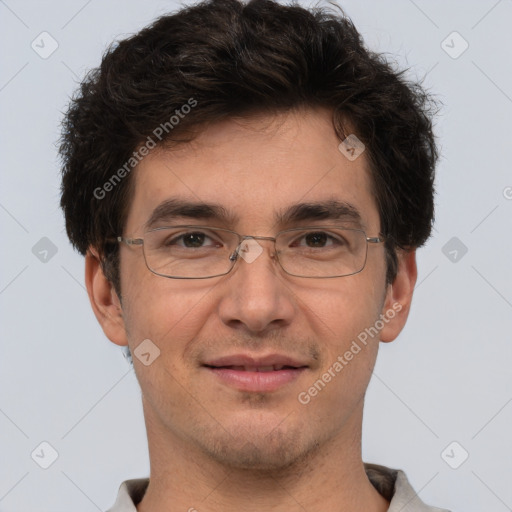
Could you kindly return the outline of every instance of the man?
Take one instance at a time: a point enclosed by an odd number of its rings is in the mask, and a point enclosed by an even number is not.
[[[348,18],[322,10],[311,11],[266,0],[212,0],[164,17],[107,52],[100,67],[89,74],[66,114],[61,149],[63,160],[62,202],[70,240],[85,257],[87,288],[93,310],[107,337],[115,344],[129,347],[142,394],[151,466],[150,478],[124,481],[111,512],[196,511],[440,511],[421,502],[403,472],[361,461],[362,406],[380,343],[393,341],[406,323],[417,275],[415,250],[429,238],[433,216],[433,183],[437,151],[432,131],[430,99],[418,85],[408,83],[379,56],[366,50]]]

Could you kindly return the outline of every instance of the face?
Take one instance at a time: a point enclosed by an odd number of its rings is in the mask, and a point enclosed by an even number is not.
[[[324,445],[350,434],[360,420],[364,395],[376,360],[379,338],[390,342],[404,325],[408,303],[401,287],[385,284],[386,266],[383,244],[369,244],[366,266],[359,274],[331,279],[309,279],[287,275],[276,262],[272,241],[260,240],[261,253],[253,260],[239,258],[229,275],[199,280],[167,279],[147,270],[141,247],[121,245],[121,278],[122,304],[118,303],[120,315],[103,315],[94,307],[108,337],[117,344],[129,344],[133,355],[143,340],[149,340],[161,353],[148,366],[133,356],[136,374],[141,386],[148,430],[229,466],[243,468],[278,469],[304,459]],[[150,219],[154,228],[171,223],[205,225],[229,229],[245,235],[273,236],[285,229],[306,226],[341,226],[362,228],[369,237],[379,236],[380,222],[364,153],[352,161],[339,151],[329,112],[323,110],[222,122],[204,131],[193,143],[150,153],[136,168],[134,194],[123,236],[142,237]],[[215,216],[201,208],[170,212],[160,206],[170,201],[214,205]],[[299,215],[287,215],[303,203],[324,205],[323,214],[312,208]],[[98,302],[94,297],[95,278],[87,278],[92,301]],[[368,336],[368,328],[378,329],[380,334]],[[341,214],[349,209],[361,218]],[[339,207],[326,212],[325,204]],[[400,307],[395,305],[398,295],[402,298]]]

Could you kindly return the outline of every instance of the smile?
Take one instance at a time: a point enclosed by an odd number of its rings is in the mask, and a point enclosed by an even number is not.
[[[272,367],[264,367],[249,369],[242,367],[227,367],[225,368],[209,368],[209,371],[224,384],[244,392],[253,392],[258,393],[275,391],[296,380],[299,376],[307,368],[289,368],[275,369]]]
[[[292,366],[278,365],[271,365],[269,366],[229,366],[219,367],[222,369],[229,369],[238,371],[255,372],[266,372],[279,371],[285,369],[298,369]],[[220,368],[218,367],[211,367],[214,368]]]

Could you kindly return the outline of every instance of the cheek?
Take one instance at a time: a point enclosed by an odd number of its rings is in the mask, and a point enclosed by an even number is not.
[[[165,283],[157,289],[141,284],[138,288],[133,287],[131,296],[127,300],[124,309],[129,345],[133,355],[134,369],[144,395],[155,411],[189,410],[193,404],[188,403],[189,399],[190,380],[196,370],[186,358],[187,348],[197,337],[211,313],[211,306],[208,301],[208,290],[188,289],[178,289],[173,282],[168,283],[164,278],[160,278]],[[138,355],[150,352],[145,361]],[[188,416],[193,416],[193,412],[187,412]]]
[[[310,287],[302,296],[302,313],[325,349],[339,351],[350,345],[351,341],[357,338],[359,334],[374,325],[379,316],[382,307],[384,294],[383,285],[375,286],[372,280],[362,273],[332,281],[318,288]]]
[[[382,288],[377,289],[361,274],[338,280],[338,284],[319,290],[312,289],[305,295],[303,313],[318,342],[322,355],[321,366],[312,377],[310,387],[304,390],[320,407],[325,407],[325,402],[341,404],[340,414],[352,409],[364,395],[374,367],[379,345],[379,335],[375,325],[380,315]]]
[[[139,280],[132,279],[130,287],[123,301],[123,308],[129,341],[132,351],[143,339],[149,339],[158,346],[163,356],[172,355],[171,361],[176,361],[176,357],[180,357],[188,343],[195,338],[211,313],[210,293],[212,285],[206,286],[201,282],[193,283],[189,281],[184,285],[182,281],[168,279],[152,274],[146,269],[146,275],[142,275]]]

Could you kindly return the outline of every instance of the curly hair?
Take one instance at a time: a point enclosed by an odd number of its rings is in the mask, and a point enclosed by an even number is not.
[[[406,80],[404,70],[398,70],[381,55],[368,50],[350,19],[342,13],[326,8],[307,9],[295,4],[284,6],[272,0],[208,0],[162,17],[136,34],[111,46],[104,55],[100,66],[88,73],[71,102],[64,118],[59,150],[63,162],[61,206],[65,214],[67,234],[74,247],[84,255],[91,246],[100,254],[105,274],[120,294],[119,247],[110,240],[123,232],[133,187],[132,173],[125,163],[136,166],[137,149],[154,137],[159,126],[158,144],[179,144],[192,140],[202,127],[229,118],[259,113],[270,114],[301,108],[327,107],[332,113],[333,130],[341,142],[345,137],[344,121],[365,145],[382,231],[386,237],[387,283],[394,281],[397,270],[397,249],[409,250],[423,245],[430,235],[434,216],[434,177],[438,153],[432,124],[437,104],[420,83]],[[179,115],[188,104],[187,116]],[[119,181],[111,181],[116,173]]]

